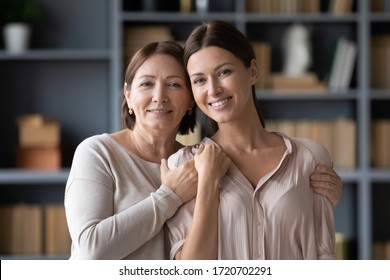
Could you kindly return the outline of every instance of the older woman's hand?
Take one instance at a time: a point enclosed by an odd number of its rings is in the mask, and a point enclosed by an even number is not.
[[[316,193],[327,197],[331,202],[334,208],[336,206],[341,197],[343,185],[340,176],[336,173],[334,169],[328,167],[323,165],[318,165],[315,170],[310,177],[310,184],[313,189]]]

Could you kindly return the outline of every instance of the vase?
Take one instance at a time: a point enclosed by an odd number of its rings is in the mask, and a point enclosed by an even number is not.
[[[28,24],[20,23],[11,23],[5,25],[3,29],[4,40],[6,51],[15,54],[19,54],[25,52],[29,48],[30,34],[30,27]]]

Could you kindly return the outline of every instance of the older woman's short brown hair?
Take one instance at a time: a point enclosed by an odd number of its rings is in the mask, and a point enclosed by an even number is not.
[[[185,68],[184,69],[183,56],[184,54],[183,47],[174,41],[164,41],[160,42],[156,42],[150,43],[138,50],[134,55],[128,64],[125,74],[125,81],[128,87],[130,87],[133,81],[135,74],[144,62],[153,55],[157,54],[170,56],[177,60],[182,67],[185,78],[186,86],[191,94],[191,98],[193,98],[190,81]],[[195,104],[191,114],[186,114],[181,121],[178,132],[179,134],[183,135],[188,134],[191,130],[193,133],[196,123],[196,106]],[[129,114],[129,109],[125,97],[123,97],[122,104],[122,117],[123,125],[129,129],[133,129],[136,121],[136,118],[134,114]]]

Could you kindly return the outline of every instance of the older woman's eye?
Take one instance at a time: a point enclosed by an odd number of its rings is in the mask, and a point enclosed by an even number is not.
[[[174,88],[180,88],[181,87],[180,83],[174,82],[172,82],[168,84],[169,87]]]
[[[139,85],[142,87],[149,87],[153,85],[153,83],[149,81],[145,81],[147,82],[143,82]]]

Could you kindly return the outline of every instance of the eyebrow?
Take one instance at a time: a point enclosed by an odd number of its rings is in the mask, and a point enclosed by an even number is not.
[[[146,74],[144,75],[139,76],[138,80],[139,79],[146,78],[154,78],[157,76],[151,75]],[[168,79],[174,78],[178,78],[184,80],[186,79],[178,75],[171,75],[166,77]]]
[[[214,68],[214,71],[219,69],[227,65],[233,65],[233,64],[229,62],[225,62],[219,65]],[[196,76],[200,76],[204,74],[200,72],[192,74],[191,73],[190,77]]]

